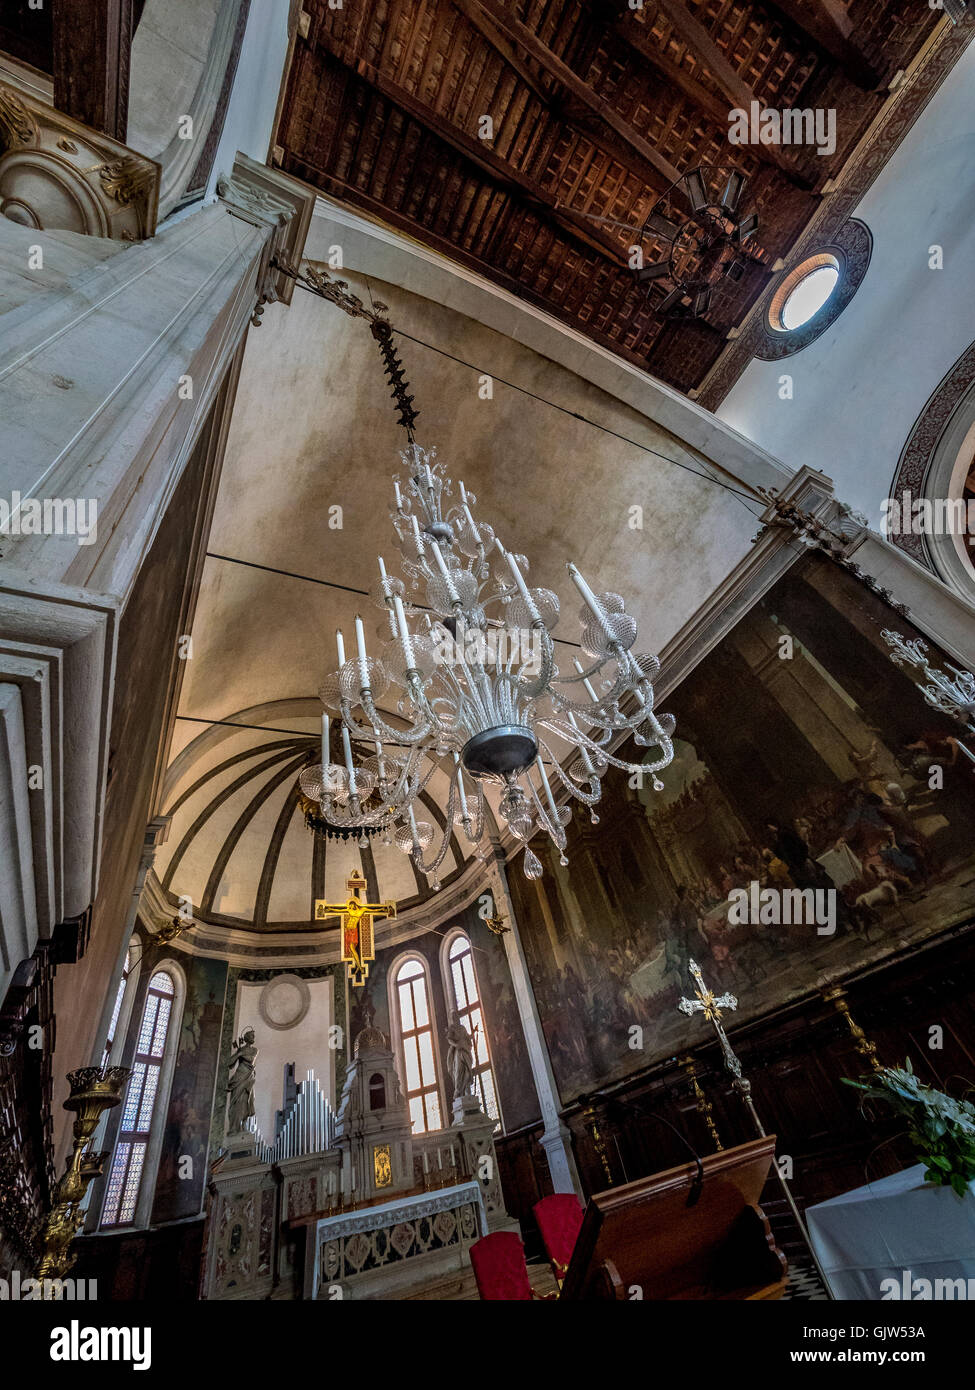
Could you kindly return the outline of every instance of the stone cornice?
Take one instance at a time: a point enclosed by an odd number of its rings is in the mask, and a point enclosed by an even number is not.
[[[340,960],[340,943],[338,930],[275,931],[234,928],[197,918],[179,937],[179,949],[188,954],[227,960],[229,964],[243,968],[301,967],[335,964]],[[459,917],[482,893],[493,891],[488,869],[479,860],[471,860],[454,883],[396,919],[376,921],[376,948],[393,948]],[[148,871],[137,911],[153,935],[171,924],[177,904],[163,889],[153,869]]]
[[[271,259],[278,254],[288,262],[300,263],[317,199],[315,191],[283,172],[259,163],[238,151],[231,174],[221,174],[216,185],[221,199],[235,215],[256,224],[262,223],[272,228],[262,290],[263,299],[290,304],[295,282],[270,265]]]

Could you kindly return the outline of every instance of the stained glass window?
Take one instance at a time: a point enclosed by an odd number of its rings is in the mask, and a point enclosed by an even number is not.
[[[404,1068],[403,1089],[409,1105],[413,1134],[420,1134],[442,1127],[440,1100],[437,1079],[426,970],[420,959],[412,958],[403,963],[395,974],[395,987],[400,1025],[400,1036]]]
[[[171,976],[164,971],[157,971],[149,982],[130,1079],[124,1102],[119,1132],[107,1183],[101,1223],[103,1227],[128,1225],[134,1223],[143,1168],[149,1140],[175,990]]]
[[[461,1022],[473,1038],[475,1083],[485,1113],[495,1120],[501,1120],[497,1096],[471,944],[466,935],[458,934],[451,943],[448,955],[452,992]]]

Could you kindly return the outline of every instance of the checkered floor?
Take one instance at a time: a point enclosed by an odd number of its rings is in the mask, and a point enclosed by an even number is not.
[[[817,1272],[810,1262],[805,1263],[800,1260],[790,1261],[787,1286],[782,1296],[785,1300],[829,1301]]]

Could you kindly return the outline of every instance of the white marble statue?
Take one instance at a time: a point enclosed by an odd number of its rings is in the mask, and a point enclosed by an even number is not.
[[[474,1079],[474,1051],[472,1038],[460,1021],[459,1012],[455,1009],[450,1011],[448,1028],[446,1038],[448,1047],[447,1054],[447,1066],[453,1082],[453,1098],[472,1094]]]
[[[254,1091],[256,1075],[255,1066],[258,1050],[255,1044],[255,1032],[249,1027],[235,1043],[230,1058],[227,1090],[229,1095],[228,1114],[228,1134],[237,1134],[245,1130],[247,1120],[255,1115]]]

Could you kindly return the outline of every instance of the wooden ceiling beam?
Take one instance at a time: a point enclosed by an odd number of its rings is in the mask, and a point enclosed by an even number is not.
[[[519,55],[516,48],[483,11],[477,0],[452,0],[485,41],[499,54],[529,87],[555,122],[577,128],[590,142],[642,179],[651,188],[663,191],[670,183],[657,167],[639,155],[594,116],[590,107],[568,102],[561,84],[556,83],[551,93],[546,91]],[[586,112],[586,119],[580,118],[580,111]]]
[[[660,12],[671,26],[676,36],[683,41],[705,67],[721,93],[733,107],[748,110],[752,101],[756,99],[752,89],[736,70],[702,24],[683,5],[680,0],[655,0]]]
[[[663,77],[692,101],[722,129],[727,127],[728,106],[716,94],[699,82],[652,43],[642,22],[635,19],[636,12],[627,10],[622,16],[616,4],[601,4],[597,7],[602,18],[627,45]]]
[[[864,90],[874,90],[880,85],[880,74],[851,39],[854,27],[846,9],[839,0],[808,0],[805,4],[798,0],[762,0],[765,5],[783,17],[821,52],[834,60],[849,79]]]
[[[614,6],[611,15],[606,21],[620,38],[669,82],[696,104],[715,124],[722,132],[727,133],[729,109],[725,101],[693,78],[679,65],[674,63],[651,42],[641,21],[635,19],[636,12],[627,10],[622,17]],[[780,169],[797,186],[805,190],[813,188],[813,181],[800,174],[772,147],[760,144],[748,149],[759,161]],[[605,9],[601,3],[598,8]]]
[[[519,56],[515,48],[487,17],[476,0],[451,0],[456,9],[460,11],[485,42],[499,54],[548,111],[552,111],[554,107],[553,99]]]
[[[531,179],[514,168],[494,152],[487,143],[464,132],[443,115],[392,80],[323,31],[317,38],[317,45],[344,67],[356,75],[405,114],[470,161],[507,191],[521,198],[531,209],[553,220],[572,241],[583,244],[588,251],[594,251],[621,270],[627,269],[622,248],[582,214],[561,204]]]
[[[671,26],[678,38],[684,42],[706,69],[721,93],[731,105],[722,111],[721,122],[727,136],[728,118],[732,109],[750,112],[752,102],[757,102],[762,109],[765,103],[759,102],[753,90],[738,73],[701,23],[685,9],[680,0],[657,0],[659,10]],[[748,147],[748,152],[776,166],[797,186],[807,190],[813,188],[813,181],[798,173],[790,159],[784,155],[778,146],[760,144]]]
[[[330,196],[358,207],[370,215],[415,238],[420,232],[426,244],[448,259],[467,267],[514,295],[555,316],[577,331],[581,328],[578,320],[559,301],[550,299],[503,269],[429,229],[417,227],[416,223],[402,213],[334,176],[288,149],[284,165],[285,170],[321,188]],[[631,351],[613,338],[589,324],[585,331],[593,340],[644,371],[647,359]]]
[[[678,181],[681,176],[680,171],[604,100],[598,96],[588,84],[539,39],[533,31],[496,0],[474,0],[481,12],[485,13],[503,35],[537,63],[542,69],[562,85],[571,97],[590,110],[602,124],[610,128],[628,150],[636,154],[669,184]]]

